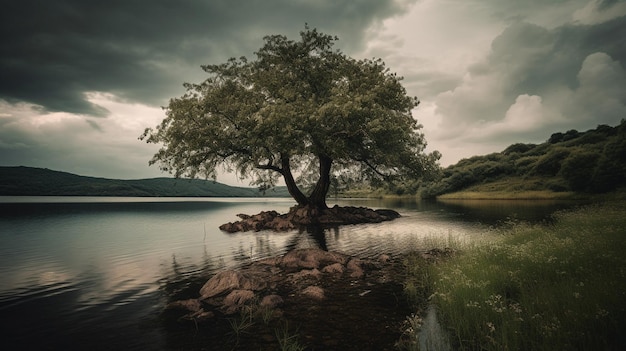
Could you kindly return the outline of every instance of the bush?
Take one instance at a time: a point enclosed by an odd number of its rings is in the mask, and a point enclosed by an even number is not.
[[[563,160],[570,154],[570,150],[563,148],[557,148],[547,153],[537,161],[533,170],[534,174],[549,176],[554,176],[560,171]]]
[[[598,160],[598,166],[591,182],[591,187],[593,191],[604,192],[613,190],[620,186],[626,184],[626,135],[621,134],[617,139],[606,144],[604,150],[602,157]]]
[[[532,149],[537,146],[534,144],[533,144],[516,143],[511,145],[505,149],[502,153],[506,155],[509,155],[515,153],[524,153]]]
[[[545,154],[553,148],[552,144],[547,143],[543,143],[545,144],[540,144],[529,150],[522,155],[527,156],[540,156]]]
[[[585,152],[581,153],[573,153],[563,161],[560,174],[568,183],[571,189],[575,191],[584,191],[588,189],[595,171],[597,162],[600,155],[595,153]]]

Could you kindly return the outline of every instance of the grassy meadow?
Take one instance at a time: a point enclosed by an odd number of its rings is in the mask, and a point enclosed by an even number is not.
[[[512,223],[502,229],[493,229],[492,240],[472,243],[457,243],[453,257],[436,260],[436,264],[427,264],[418,256],[407,259],[409,277],[405,285],[405,293],[417,301],[427,296],[430,304],[436,308],[441,325],[448,333],[450,343],[454,349],[465,350],[617,350],[626,348],[626,337],[623,333],[626,325],[626,202],[619,201],[556,214],[554,225],[529,225],[522,223]],[[404,348],[419,349],[418,343],[404,343]],[[412,325],[418,325],[419,321],[412,320]],[[442,245],[456,245],[448,242]]]

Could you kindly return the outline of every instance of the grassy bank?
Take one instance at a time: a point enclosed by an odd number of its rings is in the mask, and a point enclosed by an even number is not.
[[[449,332],[451,343],[461,350],[610,350],[624,349],[626,341],[623,331],[626,326],[626,221],[626,202],[613,202],[605,205],[596,205],[573,212],[556,214],[557,222],[550,227],[519,224],[494,233],[495,240],[462,246],[454,257],[422,269],[408,270],[415,273],[407,287],[413,289],[417,286],[430,294],[430,302],[436,306],[444,328]]]
[[[569,200],[582,198],[581,196],[571,192],[555,192],[547,190],[542,190],[540,191],[484,191],[486,192],[478,191],[464,191],[451,193],[438,196],[437,199],[460,199],[483,200],[509,200],[513,199],[526,200]]]

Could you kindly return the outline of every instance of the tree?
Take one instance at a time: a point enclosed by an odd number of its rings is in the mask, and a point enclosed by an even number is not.
[[[340,173],[353,174],[368,180],[393,180],[405,177],[426,177],[438,170],[439,153],[424,154],[425,138],[410,111],[419,104],[417,98],[407,96],[400,77],[390,71],[381,60],[355,60],[332,48],[337,38],[306,27],[299,41],[292,41],[281,35],[266,36],[255,61],[233,58],[222,64],[201,66],[210,76],[200,84],[185,84],[187,91],[182,97],[171,99],[166,109],[166,117],[156,129],[146,129],[141,138],[150,143],[163,143],[149,164],[159,163],[162,170],[173,173],[177,176],[215,178],[218,170],[235,171],[243,178],[250,177],[257,186],[272,186],[282,176],[289,192],[299,205],[324,209],[332,176]],[[316,175],[307,195],[301,184],[312,174]]]

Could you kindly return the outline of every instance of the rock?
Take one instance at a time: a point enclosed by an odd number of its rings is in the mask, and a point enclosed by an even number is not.
[[[282,257],[278,256],[274,256],[276,257],[272,257],[264,259],[259,260],[255,262],[254,261],[254,265],[261,265],[274,266],[278,266],[282,261]]]
[[[255,296],[254,292],[250,290],[233,290],[225,297],[223,302],[224,306],[239,306],[243,305],[254,298]]]
[[[200,310],[200,311],[192,313],[188,313],[184,315],[177,318],[177,321],[186,321],[203,322],[207,320],[211,319],[215,317],[215,315],[212,311],[208,311]]]
[[[363,264],[361,260],[357,258],[353,258],[347,263],[347,268],[351,273],[350,272],[350,277],[357,278],[361,278],[364,274],[364,272],[362,266]]]
[[[320,280],[322,276],[322,272],[321,272],[316,268],[309,270],[302,270],[296,273],[292,274],[292,279],[296,281],[308,278],[312,278],[316,280]]]
[[[345,264],[348,259],[348,256],[343,254],[316,249],[308,248],[310,249],[298,249],[290,251],[282,258],[281,265],[285,267],[296,268],[308,268],[310,269],[317,268],[331,264],[338,263]]]
[[[166,307],[166,309],[177,309],[184,310],[190,312],[197,312],[203,309],[200,301],[197,299],[189,299],[187,300],[182,300],[176,301],[169,303]]]
[[[324,291],[321,287],[315,286],[308,286],[308,287],[304,289],[301,293],[303,295],[315,300],[321,300],[325,299],[325,295]]]
[[[238,312],[241,308],[244,305],[255,298],[254,292],[250,290],[233,290],[223,300],[221,308],[225,311],[225,314],[232,314]]]
[[[223,224],[219,228],[224,231],[231,233],[239,231],[248,231],[252,230],[257,231],[268,229],[279,231],[286,231],[309,225],[320,225],[324,227],[331,227],[339,225],[366,223],[377,223],[394,219],[401,216],[397,211],[382,209],[375,210],[362,207],[343,207],[335,206],[331,208],[323,209],[306,206],[295,206],[286,214],[282,215],[275,211],[264,211],[255,215],[238,214],[237,216],[242,219],[236,222]]]
[[[181,315],[174,312],[177,317],[178,321],[192,321],[199,322],[207,320],[212,318],[215,316],[213,312],[209,311],[205,311],[202,307],[202,303],[197,299],[190,299],[186,300],[175,301],[170,303],[166,306],[166,310],[175,311],[180,311],[185,314]]]
[[[219,228],[220,230],[225,231],[229,233],[234,233],[239,231],[241,231],[237,229],[235,224],[231,222],[220,225]]]
[[[291,250],[282,256],[264,259],[237,269],[219,272],[209,279],[200,290],[200,298],[172,302],[167,307],[167,316],[173,320],[184,320],[196,322],[213,318],[217,319],[243,311],[244,306],[261,307],[269,309],[273,318],[279,318],[287,310],[291,313],[300,306],[319,307],[318,301],[327,299],[326,295],[334,293],[336,289],[354,289],[350,295],[369,296],[376,284],[385,284],[389,281],[393,262],[388,255],[381,255],[376,259],[363,259],[336,252],[330,252],[313,248]],[[431,253],[441,255],[452,250],[439,250]]]
[[[286,231],[291,230],[296,228],[296,226],[293,222],[286,218],[282,217],[275,217],[272,221],[267,224],[267,228],[268,227],[277,231]]]
[[[273,309],[282,305],[283,305],[284,301],[282,297],[278,295],[275,294],[264,296],[260,303],[260,307],[261,306],[267,307]]]
[[[204,299],[227,294],[236,289],[247,290],[251,290],[255,291],[264,289],[266,286],[266,282],[258,277],[250,276],[238,271],[229,270],[218,273],[206,282],[200,290],[200,299]]]
[[[395,219],[401,217],[401,215],[396,211],[388,209],[378,209],[373,212],[375,212],[379,215],[385,218],[388,218],[385,220],[390,220]]]
[[[339,263],[335,263],[330,265],[325,266],[322,270],[323,273],[329,273],[333,274],[336,273],[340,273],[340,274],[344,272],[344,266],[341,264]]]

